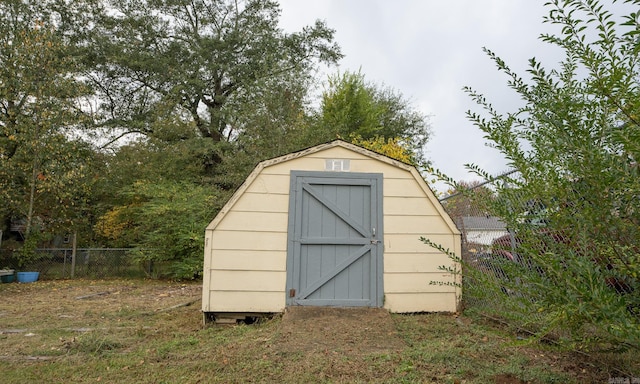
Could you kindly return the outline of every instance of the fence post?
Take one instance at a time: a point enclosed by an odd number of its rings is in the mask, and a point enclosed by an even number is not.
[[[72,243],[72,253],[71,268],[70,277],[73,279],[75,275],[76,258],[77,250],[77,231],[74,231]]]

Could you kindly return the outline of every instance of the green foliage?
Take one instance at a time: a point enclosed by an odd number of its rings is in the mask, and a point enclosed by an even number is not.
[[[19,268],[23,268],[29,270],[31,263],[37,258],[36,251],[39,239],[39,232],[35,232],[36,236],[29,236],[24,243],[20,249],[16,252],[17,256],[17,263]]]
[[[89,163],[92,155],[87,145],[79,140],[71,139],[70,133],[84,124],[86,120],[78,105],[78,100],[88,94],[88,88],[76,78],[79,70],[69,44],[63,33],[64,22],[60,21],[64,16],[57,12],[53,2],[40,2],[36,4],[15,0],[0,3],[0,195],[4,204],[0,208],[0,214],[4,218],[24,219],[26,223],[24,236],[29,237],[37,224],[39,231],[52,232],[63,226],[68,228],[78,222],[89,190]]]
[[[241,103],[235,103],[232,109],[236,112],[233,125],[243,128],[235,141],[236,151],[251,158],[254,162],[283,155],[309,146],[317,140],[309,137],[313,132],[313,127],[310,126],[308,93],[313,84],[309,78],[298,72],[294,72],[285,77],[281,76],[275,80],[264,81],[260,88],[268,89],[268,92],[253,93],[244,97]]]
[[[456,223],[460,223],[465,216],[486,216],[489,212],[486,204],[494,199],[495,195],[493,191],[479,181],[468,182],[462,181],[455,183],[455,188],[447,190],[447,197],[441,200],[445,208],[448,213]]]
[[[136,181],[131,188],[126,190],[129,200],[129,205],[115,207],[103,215],[96,226],[96,232],[122,246],[136,246],[139,261],[166,263],[170,265],[171,277],[182,278],[193,278],[202,272],[202,257],[204,249],[203,233],[206,226],[225,200],[211,188],[186,183],[167,181],[161,182]]]
[[[146,0],[45,0],[37,2],[11,0],[0,2],[0,197],[4,203],[0,208],[3,227],[13,219],[26,219],[28,236],[79,232],[81,242],[120,247],[136,246],[140,261],[168,264],[179,276],[195,276],[201,268],[203,230],[207,223],[258,162],[336,138],[334,127],[345,137],[361,137],[361,143],[406,162],[424,163],[422,148],[429,134],[425,117],[414,111],[406,100],[393,91],[364,83],[361,74],[332,79],[325,97],[326,108],[321,113],[310,108],[310,91],[314,86],[314,70],[319,63],[334,64],[342,57],[331,28],[319,21],[295,33],[286,33],[278,26],[280,11],[277,1],[189,0],[164,1]],[[366,120],[353,126],[342,115],[356,113]]]
[[[351,140],[352,143],[363,147],[392,158],[408,164],[417,165],[413,153],[401,143],[399,139],[393,138],[386,139],[379,136],[366,140],[359,136],[353,136]]]
[[[323,94],[322,105],[322,119],[323,125],[338,137],[347,137],[353,134],[368,139],[374,137],[377,133],[384,137],[380,121],[380,117],[384,112],[383,106],[375,103],[374,96],[375,89],[368,87],[362,74],[346,72],[342,75],[337,74],[328,78],[328,90]],[[397,132],[393,132],[392,137],[397,136]]]
[[[485,113],[468,112],[468,117],[518,172],[502,178],[496,183],[498,199],[486,202],[493,214],[500,216],[514,233],[518,243],[517,255],[521,262],[502,262],[504,277],[499,279],[485,279],[483,288],[491,290],[498,284],[507,295],[503,295],[501,315],[537,328],[540,337],[550,333],[559,334],[569,347],[582,349],[605,348],[619,349],[640,348],[640,289],[637,239],[640,235],[640,211],[638,207],[640,143],[640,125],[637,115],[640,105],[638,55],[638,37],[640,30],[637,13],[615,14],[616,10],[624,11],[620,3],[606,6],[597,1],[556,1],[547,4],[550,10],[544,22],[560,27],[560,34],[542,34],[542,40],[564,49],[566,56],[557,69],[547,69],[536,59],[530,59],[527,80],[515,73],[493,52],[486,50],[489,56],[509,79],[508,84],[524,102],[524,106],[512,113],[501,114],[479,93],[467,87],[467,91]],[[475,166],[468,166],[481,175],[488,176]]]
[[[413,153],[412,158],[419,165],[423,166],[427,164],[424,153],[424,146],[429,138],[430,134],[427,117],[412,108],[411,103],[400,94],[391,89],[377,86],[366,82],[363,74],[347,72],[342,75],[338,74],[329,77],[328,88],[323,94],[319,120],[319,127],[312,133],[317,137],[322,137],[324,142],[337,138],[347,138],[358,137],[366,141],[378,138],[398,140]]]
[[[333,31],[320,21],[296,33],[286,34],[278,27],[279,7],[277,2],[260,0],[236,1],[197,0],[161,1],[140,0],[110,1],[111,11],[103,14],[92,35],[95,69],[86,75],[91,78],[103,103],[102,121],[105,126],[152,136],[158,136],[158,129],[149,123],[156,116],[167,113],[189,123],[181,133],[188,136],[194,134],[217,141],[234,141],[246,128],[236,121],[238,104],[245,106],[269,93],[271,85],[286,81],[294,73],[307,78],[317,61],[333,64],[341,57],[339,49],[333,41]]]
[[[204,228],[229,196],[259,161],[299,149],[306,145],[308,91],[315,66],[320,62],[333,64],[341,57],[339,48],[333,41],[333,31],[320,21],[296,33],[286,34],[278,26],[280,7],[275,1],[252,0],[239,2],[208,0],[186,1],[108,1],[109,12],[99,6],[93,16],[92,29],[74,32],[90,49],[83,51],[87,69],[84,74],[93,87],[95,107],[93,117],[104,135],[100,139],[103,148],[114,149],[114,153],[100,153],[105,164],[96,191],[98,219],[93,227],[103,243],[113,246],[137,246],[140,261],[170,264],[176,275],[192,277],[201,271]]]

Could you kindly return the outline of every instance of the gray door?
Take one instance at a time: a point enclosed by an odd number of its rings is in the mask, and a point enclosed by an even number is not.
[[[382,267],[383,241],[382,237],[382,174],[291,171],[287,272],[287,305],[348,306],[365,306],[378,307],[383,305]]]

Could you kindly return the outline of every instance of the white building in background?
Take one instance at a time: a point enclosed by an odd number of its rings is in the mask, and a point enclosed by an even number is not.
[[[462,230],[466,237],[467,244],[475,244],[487,246],[490,246],[495,239],[508,233],[505,223],[501,221],[498,217],[488,216],[466,216],[462,218],[463,226]]]

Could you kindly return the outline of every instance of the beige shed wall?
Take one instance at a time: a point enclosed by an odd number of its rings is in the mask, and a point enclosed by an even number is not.
[[[425,184],[417,181],[412,172],[386,164],[377,168],[384,174],[383,201],[384,223],[384,272],[383,276],[385,298],[384,307],[393,312],[417,312],[438,311],[453,312],[457,310],[460,294],[459,289],[452,286],[430,284],[434,282],[453,283],[454,279],[450,274],[439,270],[439,266],[446,265],[453,266],[452,261],[444,254],[424,244],[419,237],[425,237],[451,250],[460,250],[460,235],[452,232],[450,225],[428,196],[430,192]]]
[[[438,266],[452,264],[448,258],[420,241],[419,236],[425,236],[449,249],[460,251],[460,235],[452,232],[450,225],[442,216],[426,194],[431,193],[426,186],[417,182],[412,172],[339,146],[264,167],[253,179],[247,179],[248,184],[232,202],[229,212],[224,212],[215,219],[207,230],[205,240],[205,256],[203,312],[282,312],[285,306],[288,213],[291,170],[324,171],[325,159],[350,159],[350,172],[383,173],[384,253],[384,276],[385,307],[394,312],[443,311],[455,311],[460,292],[452,287],[433,285],[429,281],[452,282],[451,276],[438,270]]]
[[[251,183],[234,204],[231,210],[227,212],[214,230],[207,229],[205,249],[211,251],[205,259],[203,304],[203,312],[282,312],[285,306],[285,297],[289,192],[289,176],[271,172],[271,168],[265,168]]]

